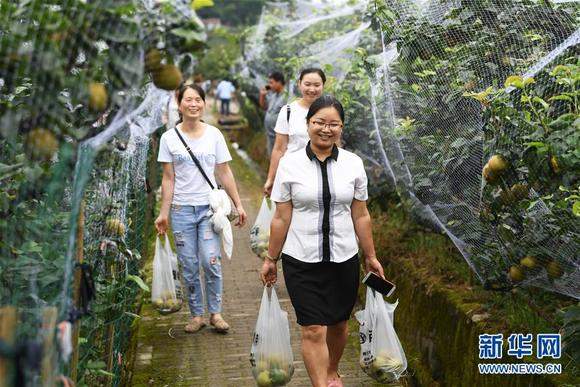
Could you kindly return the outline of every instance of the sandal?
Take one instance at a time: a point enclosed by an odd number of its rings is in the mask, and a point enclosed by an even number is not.
[[[206,326],[206,323],[202,320],[198,320],[200,321],[193,321],[186,325],[184,329],[186,333],[195,333],[199,331],[204,327]]]
[[[213,318],[210,322],[210,323],[215,329],[218,333],[227,333],[230,328],[229,324],[222,318],[220,317],[218,318]]]

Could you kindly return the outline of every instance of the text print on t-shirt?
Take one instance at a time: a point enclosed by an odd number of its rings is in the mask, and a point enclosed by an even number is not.
[[[214,164],[215,160],[215,155],[202,152],[193,152],[196,158],[202,163],[208,165]],[[174,162],[185,162],[188,164],[195,165],[189,153],[187,154],[173,154]]]

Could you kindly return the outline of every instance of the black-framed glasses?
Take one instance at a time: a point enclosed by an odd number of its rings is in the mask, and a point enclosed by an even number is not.
[[[311,121],[312,125],[313,125],[320,128],[327,127],[332,130],[336,130],[340,128],[343,125],[340,123],[328,123],[320,121]]]

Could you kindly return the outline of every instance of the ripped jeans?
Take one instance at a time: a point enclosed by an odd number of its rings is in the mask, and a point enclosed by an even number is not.
[[[187,290],[189,307],[192,316],[200,316],[204,314],[203,294],[204,291],[209,314],[221,313],[222,305],[221,299],[222,289],[222,278],[220,240],[219,235],[214,232],[207,216],[209,205],[191,206],[171,205],[171,225],[178,256],[182,269],[182,274],[185,286]],[[205,287],[205,292],[202,288],[200,276],[200,263],[203,268]]]

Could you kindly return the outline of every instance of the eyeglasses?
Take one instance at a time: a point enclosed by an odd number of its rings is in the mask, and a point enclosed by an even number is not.
[[[327,123],[320,121],[311,121],[312,125],[319,128],[327,127],[332,130],[336,130],[340,128],[343,125],[339,123]]]

